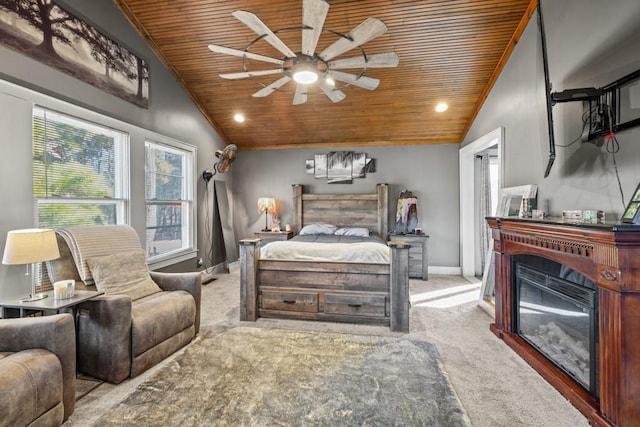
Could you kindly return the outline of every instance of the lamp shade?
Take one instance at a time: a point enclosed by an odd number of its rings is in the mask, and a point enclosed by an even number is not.
[[[273,198],[265,197],[261,197],[260,199],[259,197],[257,204],[260,213],[261,212],[273,212],[275,208],[275,199]]]
[[[2,263],[7,265],[26,264],[42,262],[58,258],[60,256],[55,234],[54,230],[48,229],[25,229],[21,230],[8,231]]]

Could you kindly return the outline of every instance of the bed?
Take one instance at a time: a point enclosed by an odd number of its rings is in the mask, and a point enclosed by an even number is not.
[[[262,255],[270,245],[292,242],[274,242],[266,244],[263,251],[261,239],[252,238],[240,240],[240,254],[241,296],[240,321],[255,321],[260,317],[382,325],[389,326],[392,331],[409,332],[408,245],[402,242],[388,242],[388,256],[385,260],[301,259],[291,256],[283,258],[268,258]],[[388,232],[388,184],[378,184],[375,193],[359,194],[316,194],[304,193],[304,186],[296,184],[292,186],[293,206],[293,229],[296,234],[310,224],[328,223],[340,228],[365,228],[384,243]]]

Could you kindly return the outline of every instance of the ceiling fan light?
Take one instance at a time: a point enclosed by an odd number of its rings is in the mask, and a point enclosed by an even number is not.
[[[304,84],[310,84],[316,82],[318,79],[318,75],[314,71],[306,70],[300,70],[293,73],[293,78],[297,83]]]
[[[309,61],[303,61],[296,64],[293,68],[292,77],[297,83],[302,84],[310,84],[316,82],[318,79],[318,71],[317,67],[313,62]]]

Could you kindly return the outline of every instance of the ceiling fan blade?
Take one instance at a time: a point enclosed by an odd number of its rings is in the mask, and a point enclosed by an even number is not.
[[[327,83],[325,79],[322,78],[317,81],[317,83],[320,88],[334,103],[339,102],[347,97],[342,91],[335,89],[333,85]]]
[[[370,68],[396,67],[399,62],[399,56],[394,52],[387,53],[368,55],[366,59],[362,56],[333,61],[328,62],[328,69],[335,69]]]
[[[270,44],[287,57],[291,58],[295,58],[296,54],[290,49],[254,14],[248,11],[236,10],[231,14],[260,36],[264,36],[264,40]]]
[[[306,85],[301,84],[297,84],[295,94],[294,93],[293,105],[299,105],[307,102],[308,88],[304,86]]]
[[[327,74],[333,79],[369,90],[373,90],[377,88],[381,80],[373,78],[364,76],[357,77],[357,75],[336,71],[329,71]]]
[[[285,76],[265,87],[259,91],[254,93],[252,96],[255,97],[265,97],[269,95],[274,92],[274,91],[288,82],[292,80],[289,76]]]
[[[329,9],[329,5],[326,0],[303,0],[303,27],[309,27],[309,29],[302,29],[302,53],[306,55],[313,56],[320,36],[322,32],[324,23]]]
[[[386,25],[380,20],[376,18],[368,18],[346,35],[350,38],[341,38],[321,52],[319,55],[323,60],[327,61],[355,47],[357,47],[383,34],[387,31]]]
[[[261,76],[281,73],[284,71],[281,69],[274,69],[272,70],[262,70],[243,72],[234,73],[220,74],[220,77],[227,79],[239,79],[257,76]]]
[[[208,47],[212,52],[226,54],[235,56],[240,57],[246,57],[251,59],[283,65],[284,61],[280,59],[273,58],[249,52],[235,49],[229,48],[222,46],[217,45],[209,44]]]

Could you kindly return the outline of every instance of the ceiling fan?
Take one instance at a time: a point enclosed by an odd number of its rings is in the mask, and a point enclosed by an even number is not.
[[[315,83],[324,94],[335,103],[342,100],[347,96],[336,85],[336,80],[344,83],[344,87],[351,85],[370,90],[377,89],[380,79],[365,76],[366,69],[371,68],[394,67],[398,65],[399,59],[395,52],[367,55],[361,45],[385,33],[388,27],[378,18],[368,18],[345,35],[322,27],[329,9],[329,5],[326,0],[303,0],[303,19],[301,51],[295,53],[275,34],[292,28],[272,31],[253,13],[241,10],[235,11],[231,14],[260,36],[252,41],[245,50],[235,49],[211,44],[207,47],[213,52],[237,56],[243,59],[243,72],[220,74],[224,79],[237,79],[282,74],[282,77],[253,94],[253,97],[266,97],[292,80],[296,83],[293,105],[306,103],[310,85]],[[248,50],[259,40],[264,40],[278,50],[285,57],[277,58],[253,53]],[[277,64],[280,68],[250,71],[247,67],[247,59]],[[336,41],[320,52],[315,51],[322,32],[326,32],[338,37]],[[354,48],[359,48],[360,56],[334,60],[333,59]],[[342,72],[341,69],[361,69],[357,74]]]
[[[212,177],[218,173],[223,173],[227,172],[230,168],[231,164],[235,160],[237,153],[237,146],[233,144],[228,144],[225,148],[221,150],[217,150],[215,154],[219,160],[215,163],[212,170],[205,170],[202,175],[204,180],[208,183]]]

